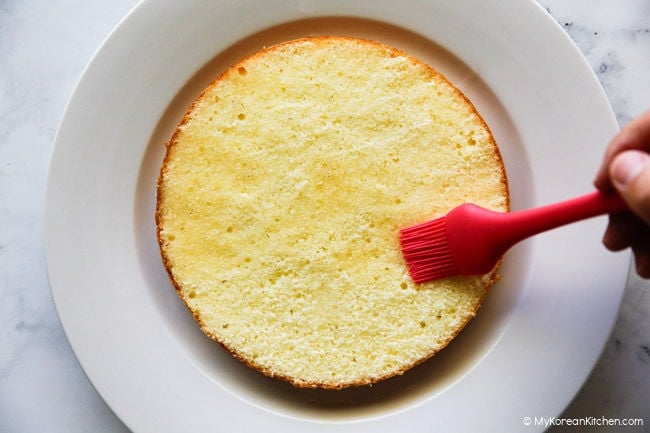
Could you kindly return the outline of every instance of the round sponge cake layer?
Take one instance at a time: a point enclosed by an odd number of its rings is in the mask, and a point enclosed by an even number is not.
[[[507,183],[499,151],[486,124],[463,94],[432,68],[394,48],[366,40],[338,37],[315,37],[291,41],[262,50],[228,69],[197,98],[173,135],[160,173],[156,217],[161,254],[173,285],[205,333],[244,362],[270,376],[286,379],[297,386],[333,388],[369,384],[404,372],[446,346],[476,312],[496,275],[449,278],[416,286],[410,279],[399,248],[398,229],[442,215],[457,205],[470,201],[494,210],[508,210]]]

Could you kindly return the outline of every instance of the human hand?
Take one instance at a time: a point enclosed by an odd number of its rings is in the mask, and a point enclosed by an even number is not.
[[[603,242],[607,248],[613,251],[618,251],[630,247],[634,253],[636,268],[639,275],[645,278],[650,278],[650,111],[647,111],[624,128],[611,140],[605,153],[604,159],[595,179],[594,183],[597,188],[606,193],[617,192],[628,204],[630,211],[610,215],[609,223],[604,236]]]

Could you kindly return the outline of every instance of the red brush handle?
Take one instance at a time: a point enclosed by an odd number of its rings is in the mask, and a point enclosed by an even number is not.
[[[489,272],[503,254],[513,245],[526,238],[560,226],[599,215],[621,211],[628,208],[624,201],[617,195],[605,195],[597,191],[582,196],[561,202],[531,209],[505,213],[490,211],[471,204],[462,205],[447,214],[447,226],[450,248],[460,272],[467,275]]]
[[[517,242],[530,236],[574,222],[596,216],[615,212],[627,209],[625,202],[617,195],[605,195],[597,191],[588,194],[564,201],[536,208],[508,213],[504,214],[502,224],[511,242]]]

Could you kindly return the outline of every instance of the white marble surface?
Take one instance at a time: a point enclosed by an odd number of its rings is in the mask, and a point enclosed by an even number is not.
[[[104,403],[83,373],[72,352],[58,319],[48,284],[43,247],[43,207],[48,161],[55,133],[69,96],[84,67],[107,34],[135,4],[136,0],[0,0],[0,432],[128,432],[126,428]],[[539,0],[576,43],[600,79],[621,126],[650,107],[650,2],[646,0]],[[646,427],[610,428],[587,427],[584,431],[650,431],[650,283],[630,274],[618,320],[594,372],[563,416],[572,417],[644,418]],[[574,427],[552,431],[579,431]]]

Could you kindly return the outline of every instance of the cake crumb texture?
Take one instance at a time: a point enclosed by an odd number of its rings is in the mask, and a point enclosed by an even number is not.
[[[233,66],[220,76],[196,100],[171,139],[159,179],[156,222],[163,261],[173,283],[204,332],[250,366],[299,386],[334,388],[367,384],[400,374],[442,349],[475,314],[495,276],[455,277],[416,286],[410,279],[399,248],[398,229],[443,215],[457,205],[469,201],[494,210],[508,210],[507,183],[499,152],[489,129],[468,100],[439,73],[405,53],[372,41],[339,37],[316,37],[296,40],[264,49]]]

